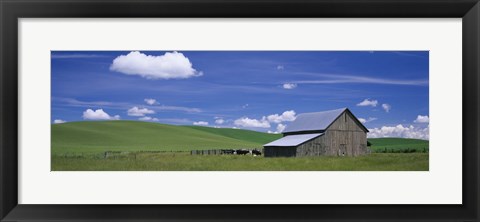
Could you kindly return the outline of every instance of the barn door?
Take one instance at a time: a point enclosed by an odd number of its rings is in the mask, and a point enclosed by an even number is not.
[[[347,155],[346,150],[346,144],[340,144],[339,155],[340,156],[345,156]]]

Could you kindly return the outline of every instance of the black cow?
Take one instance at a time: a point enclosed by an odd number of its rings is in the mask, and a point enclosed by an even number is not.
[[[239,155],[245,155],[249,153],[249,151],[244,149],[239,149],[241,150],[236,150],[236,154]]]
[[[262,153],[258,150],[254,149],[253,151],[252,149],[252,155],[261,155]]]

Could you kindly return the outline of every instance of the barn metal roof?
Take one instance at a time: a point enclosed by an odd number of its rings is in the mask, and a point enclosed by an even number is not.
[[[265,146],[296,146],[301,144],[307,141],[317,137],[323,135],[323,133],[317,133],[315,134],[302,134],[285,136],[285,137],[279,139],[264,145]]]
[[[333,122],[337,119],[338,116],[344,112],[348,108],[344,108],[340,109],[332,110],[320,112],[307,113],[299,114],[293,122],[287,125],[287,126],[283,133],[303,131],[324,130]]]

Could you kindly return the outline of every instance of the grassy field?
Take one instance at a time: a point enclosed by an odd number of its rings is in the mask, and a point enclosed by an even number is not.
[[[170,153],[136,153],[124,154],[105,159],[85,156],[72,156],[68,157],[58,156],[52,156],[52,170],[55,171],[429,171],[428,153],[374,153],[369,155],[358,157],[312,157],[290,158],[265,158],[261,156],[225,155],[213,155],[203,156],[199,155],[193,156],[186,152]]]
[[[99,121],[97,122],[75,122],[52,125],[52,154],[71,153],[96,153],[108,151],[186,151],[200,149],[243,148],[262,148],[263,144],[281,137],[281,135],[270,134],[238,129],[219,129],[204,127],[177,126],[155,123],[132,121]]]
[[[382,152],[393,153],[400,152],[398,153],[405,152],[429,152],[429,141],[417,139],[394,138],[371,138],[367,140],[372,143],[371,148],[373,152]]]
[[[271,134],[239,129],[216,128],[196,126],[180,126],[134,121],[98,121],[94,122],[74,122],[52,125],[51,131],[52,135],[52,171],[79,171],[102,170],[127,171],[125,170],[144,171],[163,170],[172,171],[197,170],[195,171],[212,170],[220,171],[227,170],[241,171],[246,170],[338,170],[342,171],[357,170],[363,171],[396,170],[408,171],[413,170],[428,170],[428,141],[411,139],[391,138],[368,139],[372,144],[372,154],[359,157],[316,157],[294,158],[270,158],[247,156],[228,155],[208,156],[193,156],[184,151],[197,150],[244,148],[252,149],[261,149],[264,144],[280,138],[280,134]],[[111,157],[104,158],[107,151],[122,152]]]

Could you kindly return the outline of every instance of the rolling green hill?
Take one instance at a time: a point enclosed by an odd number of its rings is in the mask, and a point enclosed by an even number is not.
[[[385,150],[388,152],[402,152],[406,150],[414,150],[417,152],[424,152],[429,150],[429,141],[427,140],[416,139],[396,138],[369,138],[368,141],[372,143],[371,149],[375,152],[385,152]]]
[[[245,141],[253,142],[254,143],[265,144],[282,137],[282,135],[278,134],[273,134],[263,133],[255,131],[239,129],[225,128],[217,128],[197,126],[182,126],[185,127],[190,128],[206,132],[231,138],[240,140]]]
[[[53,124],[51,128],[52,138],[52,154],[71,153],[99,153],[107,151],[186,151],[198,149],[261,148],[263,144],[273,141],[281,137],[279,134],[270,134],[247,130],[226,128],[216,128],[197,126],[179,126],[155,123],[132,121],[95,121],[93,122],[72,122],[60,124]],[[375,152],[401,152],[407,149],[411,150],[414,149],[418,152],[428,151],[428,141],[414,139],[392,138],[377,138],[373,139],[368,139],[372,144],[372,150]]]
[[[72,122],[60,124],[53,124],[51,129],[52,135],[52,154],[74,152],[72,153],[83,152],[125,151],[185,151],[197,149],[243,148],[261,148],[263,144],[281,137],[281,135],[276,135],[252,131],[235,129],[222,129],[203,127],[179,126],[163,124],[134,121],[97,121],[93,122]]]

